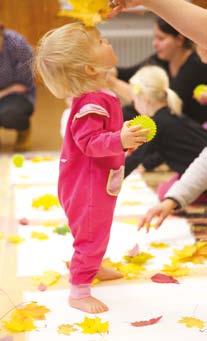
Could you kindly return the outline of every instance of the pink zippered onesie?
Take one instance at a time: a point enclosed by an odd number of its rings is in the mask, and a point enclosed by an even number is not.
[[[124,175],[124,153],[121,142],[120,133],[123,123],[123,116],[119,99],[111,92],[102,90],[95,92],[87,93],[73,100],[71,113],[68,121],[60,158],[60,169],[59,176],[58,191],[60,202],[68,218],[68,222],[74,239],[74,253],[70,265],[70,280],[72,284],[72,295],[80,298],[80,295],[88,296],[89,292],[83,291],[76,292],[76,288],[83,288],[91,283],[99,268],[108,244],[115,205],[118,194],[120,190]]]

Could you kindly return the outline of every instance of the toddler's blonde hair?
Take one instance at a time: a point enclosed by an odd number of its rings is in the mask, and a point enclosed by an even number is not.
[[[161,67],[155,66],[150,66],[150,65],[142,68],[136,72],[134,76],[130,80],[130,82],[134,88],[138,96],[144,96],[146,99],[151,101],[151,103],[156,102],[166,103],[171,110],[172,114],[181,115],[182,111],[182,101],[178,95],[171,89],[169,87],[169,79],[167,74]]]
[[[75,22],[50,31],[43,36],[39,43],[37,50],[35,66],[49,90],[58,98],[65,98],[69,96],[79,96],[85,92],[96,90],[98,86],[96,78],[90,77],[86,74],[85,65],[91,66],[100,71],[102,70],[101,65],[95,65],[94,54],[94,47],[88,33],[88,29],[81,23]]]

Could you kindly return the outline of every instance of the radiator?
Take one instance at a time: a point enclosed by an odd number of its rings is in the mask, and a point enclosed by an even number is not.
[[[118,66],[130,66],[140,62],[153,53],[153,49],[152,44],[153,34],[152,30],[148,29],[126,29],[126,30],[120,29],[122,30],[114,29],[101,29],[102,35],[108,39],[111,43],[119,59]]]

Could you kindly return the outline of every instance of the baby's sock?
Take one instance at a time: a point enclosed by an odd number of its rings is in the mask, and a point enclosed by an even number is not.
[[[90,285],[88,284],[82,284],[80,285],[71,285],[70,297],[76,299],[80,299],[85,298],[91,296]]]

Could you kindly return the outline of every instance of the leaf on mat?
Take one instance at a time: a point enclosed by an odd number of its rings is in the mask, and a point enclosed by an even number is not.
[[[149,244],[151,245],[150,246],[153,248],[160,249],[164,249],[170,246],[166,243],[162,242],[153,242]]]
[[[128,256],[130,257],[134,257],[138,255],[140,250],[139,251],[139,247],[138,244],[135,244],[135,245],[132,249],[128,251]]]
[[[21,236],[17,235],[12,235],[8,236],[8,239],[7,239],[9,243],[14,244],[19,244],[23,242],[24,240]]]
[[[203,329],[205,326],[205,322],[199,319],[192,317],[182,317],[178,322],[183,324],[187,327],[190,328],[194,328]]]
[[[161,320],[162,316],[158,316],[160,317],[149,319],[151,320],[138,321],[131,323],[132,326],[137,327],[147,326],[152,325],[157,323]]]
[[[59,334],[70,335],[74,332],[77,331],[76,327],[75,329],[73,325],[67,324],[63,324],[59,326],[58,327],[58,332]]]
[[[42,232],[33,231],[31,234],[31,238],[34,239],[43,240],[47,240],[49,239],[48,235]]]
[[[63,225],[63,226],[56,227],[53,231],[53,232],[58,234],[61,235],[65,235],[71,232],[70,231],[70,230],[68,226],[67,225]]]
[[[146,264],[148,260],[153,258],[155,257],[151,254],[146,252],[140,252],[140,253],[134,256],[135,257],[125,256],[123,257],[125,261],[128,261],[126,262],[139,265],[143,265]]]
[[[151,278],[152,281],[158,283],[172,283],[179,284],[178,279],[177,281],[174,277],[166,275],[161,273],[158,273],[153,276]]]
[[[91,318],[85,317],[83,321],[81,323],[77,323],[78,326],[82,329],[82,333],[85,334],[94,334],[99,333],[97,334],[106,333],[109,331],[109,323],[107,322],[102,322],[102,321],[99,317],[93,318]]]
[[[169,265],[164,265],[162,271],[163,272],[168,275],[178,277],[180,277],[188,275],[190,271],[189,268],[185,266],[186,267],[179,265],[181,264],[173,264]]]
[[[39,285],[41,284],[46,286],[50,286],[56,283],[61,277],[61,276],[58,272],[52,271],[46,271],[48,272],[44,272],[42,276],[36,276],[32,278],[39,283]]]
[[[31,331],[36,329],[36,325],[35,327],[34,322],[36,320],[45,320],[45,314],[49,312],[49,309],[48,309],[44,306],[37,305],[35,302],[33,302],[16,309],[11,313],[10,319],[6,321],[3,321],[3,324],[6,329],[7,330],[13,332],[20,332]]]

